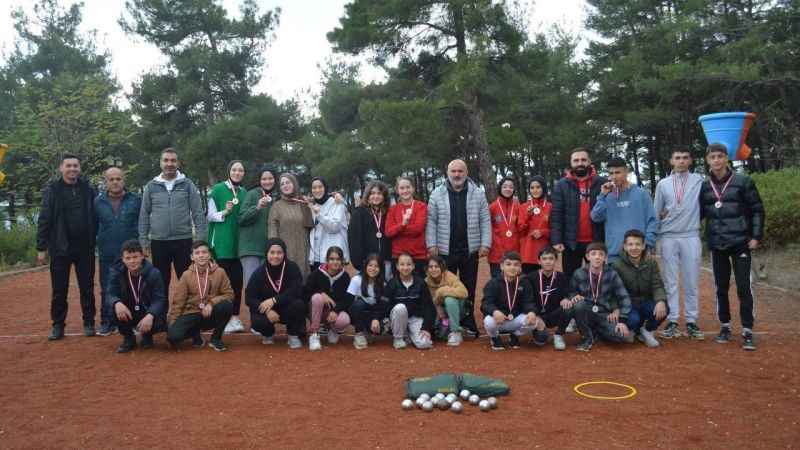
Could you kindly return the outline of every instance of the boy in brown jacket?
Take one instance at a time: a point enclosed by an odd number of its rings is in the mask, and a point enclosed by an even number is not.
[[[222,341],[222,335],[225,327],[233,312],[233,292],[229,279],[224,270],[211,262],[209,245],[203,241],[197,241],[192,246],[192,264],[180,277],[175,294],[171,299],[168,320],[169,327],[167,337],[170,344],[175,347],[186,338],[192,337],[194,347],[201,347],[205,344],[200,334],[201,330],[214,329],[209,346],[217,351],[223,351],[227,349]]]

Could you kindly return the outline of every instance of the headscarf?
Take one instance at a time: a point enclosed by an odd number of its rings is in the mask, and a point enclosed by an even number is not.
[[[280,175],[278,182],[278,188],[281,194],[281,198],[288,201],[292,201],[296,200],[301,197],[298,180],[295,175],[287,172]],[[288,178],[293,185],[293,193],[287,196],[280,190],[280,181],[284,178]]]
[[[542,196],[539,200],[546,200],[548,196],[548,189],[546,181],[544,177],[537,175],[531,178],[528,184],[528,196],[532,199],[530,195],[530,186],[534,181],[539,183],[542,188]]]
[[[235,187],[237,187],[241,185],[241,181],[239,182],[235,182],[231,179],[230,174],[233,165],[237,164],[237,163],[242,165],[243,171],[245,168],[244,163],[240,160],[234,160],[230,161],[227,167],[227,171],[226,175],[229,182]]]
[[[320,177],[314,177],[311,182],[313,186],[314,181],[319,181],[323,185],[324,191],[322,197],[318,199],[312,196],[314,202],[319,205],[323,205],[330,197],[328,185],[324,179]]]
[[[501,197],[506,200],[510,200],[513,198],[514,194],[516,191],[516,183],[514,179],[510,177],[506,176],[501,179],[497,186],[497,193],[499,197]],[[510,197],[505,197],[502,193],[502,188],[503,184],[508,181],[510,181],[514,187],[514,191],[512,193]]]
[[[283,268],[283,264],[278,265],[274,266],[270,264],[268,259],[266,256],[272,246],[277,245],[282,249],[284,254],[283,263],[286,263],[288,260],[287,250],[285,242],[279,238],[271,238],[266,241],[265,260],[265,266],[270,276],[274,279],[276,279],[280,277]]]
[[[268,166],[264,166],[260,169],[258,177],[256,181],[256,186],[254,186],[262,189],[260,181],[264,173],[271,173],[275,181],[271,190],[265,191],[266,195],[271,195],[275,190],[279,183],[279,179],[276,175],[276,171],[272,168]]]

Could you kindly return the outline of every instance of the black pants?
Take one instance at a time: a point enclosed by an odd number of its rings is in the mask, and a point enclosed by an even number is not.
[[[599,338],[611,342],[622,342],[623,337],[615,332],[616,325],[607,320],[608,313],[602,310],[596,313],[592,311],[592,302],[583,300],[577,303],[573,306],[574,314],[577,326],[580,332],[583,337],[591,337],[595,342]],[[620,322],[626,322],[620,318]]]
[[[562,265],[563,271],[568,280],[571,280],[573,273],[582,266],[585,260],[586,250],[588,243],[577,243],[574,250],[570,249],[566,244],[562,256]]]
[[[750,251],[746,244],[735,248],[711,251],[713,272],[716,286],[717,308],[718,316],[720,323],[729,323],[731,319],[728,293],[730,284],[731,269],[733,269],[740,306],[740,316],[742,327],[751,329],[754,324],[753,308],[754,302],[754,297],[751,284],[751,267],[752,259]]]
[[[148,314],[145,310],[137,311],[129,308],[133,318],[129,321],[120,321],[114,313],[112,322],[118,329],[120,334],[124,336],[133,336],[134,330],[142,319]],[[167,329],[166,324],[163,318],[155,317],[149,335],[151,335],[165,331]]]
[[[533,264],[523,263],[522,266],[522,271],[525,276],[529,275],[540,269],[542,267],[538,264]]]
[[[546,328],[557,327],[555,334],[563,335],[566,333],[566,329],[570,321],[573,317],[573,310],[572,308],[565,310],[560,307],[545,313],[540,316],[545,323]]]
[[[462,323],[462,327],[472,331],[477,332],[477,327],[475,322],[474,305],[475,295],[478,273],[478,252],[468,254],[465,253],[448,255],[441,255],[446,261],[448,270],[458,275],[460,279],[467,289],[468,295],[464,302],[464,309],[466,316]]]
[[[243,284],[243,269],[240,260],[238,259],[220,259],[216,261],[225,271],[230,281],[234,296],[232,304],[232,315],[238,316],[240,312]]]
[[[198,334],[203,330],[213,329],[212,340],[221,340],[224,329],[232,314],[233,306],[230,301],[223,301],[213,306],[211,316],[205,319],[201,313],[194,313],[181,315],[170,325],[167,334],[167,339],[171,344],[176,345],[186,339],[194,336]]]
[[[300,299],[295,299],[283,306],[277,306],[275,310],[280,316],[279,322],[286,325],[288,335],[301,337],[305,335],[306,321],[306,314],[307,308],[305,303]],[[251,328],[259,332],[262,336],[269,337],[273,336],[275,332],[275,324],[269,321],[266,315],[251,309]]]
[[[178,280],[191,263],[191,253],[192,239],[191,239],[169,240],[163,241],[155,240],[151,241],[152,264],[160,271],[164,283],[165,295],[169,296],[169,291],[171,279],[171,271],[173,264]]]
[[[385,311],[385,304],[378,302],[374,305],[370,305],[360,298],[356,298],[350,308],[349,312],[354,329],[358,333],[371,333],[371,325],[372,319],[378,315],[383,315]],[[382,327],[383,323],[382,318],[378,319]]]
[[[88,247],[82,250],[70,250],[70,254],[63,256],[53,256],[51,260],[50,269],[52,294],[51,303],[51,319],[54,325],[64,326],[68,310],[67,298],[69,285],[70,268],[74,264],[79,290],[83,321],[84,325],[94,325],[95,321],[96,309],[94,291],[95,258],[93,249]]]

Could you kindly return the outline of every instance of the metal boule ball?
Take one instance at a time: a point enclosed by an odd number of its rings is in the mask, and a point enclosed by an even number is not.
[[[492,410],[497,408],[497,404],[498,402],[496,397],[489,397],[487,400]]]
[[[471,395],[470,395],[468,400],[471,405],[478,405],[480,401],[480,397],[478,395],[474,394],[473,394]]]
[[[455,401],[451,406],[450,410],[456,413],[461,413],[463,410],[463,406],[461,402],[459,401]]]
[[[423,399],[421,400],[426,401],[430,399],[432,397],[426,393],[422,393],[418,398],[419,399]]]
[[[422,406],[423,411],[427,412],[431,412],[433,410],[434,406],[432,402],[430,401],[425,401]]]
[[[492,408],[487,400],[481,400],[479,403],[479,407],[481,411],[486,412],[490,410]]]
[[[451,404],[445,399],[440,399],[438,402],[437,406],[442,410],[446,410],[450,408]]]
[[[447,401],[451,404],[457,400],[458,398],[459,397],[455,394],[451,394],[453,393],[449,394],[445,397]]]
[[[412,400],[408,399],[404,399],[401,403],[402,408],[405,410],[409,410],[413,408],[414,407],[414,403]]]

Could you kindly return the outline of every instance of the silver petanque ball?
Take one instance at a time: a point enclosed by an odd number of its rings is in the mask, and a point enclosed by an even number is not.
[[[488,412],[491,408],[490,404],[489,403],[487,400],[481,400],[479,403],[479,407],[481,411],[486,412]]]
[[[451,405],[446,399],[440,399],[438,402],[437,406],[443,411],[449,409]]]
[[[434,407],[433,403],[429,401],[425,401],[422,406],[423,411],[428,412],[429,412],[433,411]]]
[[[452,404],[454,402],[458,399],[458,396],[454,394],[450,393],[452,394],[449,394],[445,397],[448,402]]]
[[[468,399],[470,404],[473,405],[478,405],[480,401],[480,397],[478,395],[474,394],[471,394]]]
[[[450,410],[454,412],[455,413],[461,413],[463,410],[463,406],[461,402],[459,401],[455,401],[451,406]]]
[[[402,408],[405,410],[410,410],[414,407],[414,403],[412,400],[408,399],[404,399],[401,403]]]
[[[421,400],[426,401],[430,399],[432,397],[426,393],[422,393],[418,398],[419,399],[423,399]]]
[[[417,400],[415,402],[418,407],[422,408],[423,403],[428,400],[426,400],[422,398],[417,398]]]
[[[469,399],[470,395],[470,391],[465,389],[461,391],[459,395],[461,399],[466,401]]]
[[[491,408],[492,409],[496,409],[497,407],[498,402],[496,397],[489,397],[487,400]]]
[[[433,398],[438,400],[439,399],[444,399],[445,397],[445,395],[441,393],[437,393]]]

